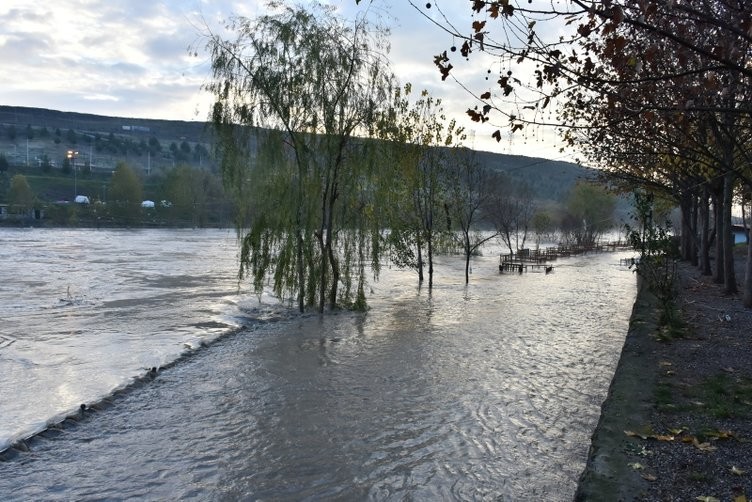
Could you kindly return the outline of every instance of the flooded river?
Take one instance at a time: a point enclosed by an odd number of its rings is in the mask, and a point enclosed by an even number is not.
[[[0,463],[0,493],[12,500],[50,499],[343,500],[571,500],[628,325],[636,285],[632,272],[618,265],[621,254],[610,253],[559,259],[553,273],[498,274],[496,251],[474,259],[470,286],[464,287],[462,257],[440,257],[434,291],[417,288],[415,273],[385,267],[380,281],[371,285],[369,312],[300,316],[268,297],[258,299],[237,287],[237,245],[233,231],[190,231],[0,230],[0,285],[0,449],[125,386],[152,367],[164,365],[186,353],[192,354],[78,422],[31,441],[31,450]]]

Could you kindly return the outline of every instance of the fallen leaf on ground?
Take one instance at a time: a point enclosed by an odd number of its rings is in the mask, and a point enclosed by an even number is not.
[[[694,500],[697,500],[701,502],[720,502],[720,500],[714,497],[710,496],[699,496]]]
[[[695,437],[692,443],[695,447],[701,451],[707,452],[711,452],[716,450],[717,448],[709,443],[709,442],[700,443]]]
[[[737,466],[732,466],[731,471],[734,474],[740,476],[744,475],[747,472],[743,470],[736,467]]]
[[[640,476],[644,479],[648,481],[656,481],[657,479],[657,477],[655,475],[647,473],[640,474],[642,475]]]
[[[676,436],[668,435],[656,435],[651,437],[659,441],[665,441],[667,442],[674,441],[675,437]]]
[[[634,432],[629,430],[626,430],[624,431],[625,435],[626,435],[630,437],[637,437],[643,439],[647,439],[648,436]]]
[[[638,463],[630,463],[629,466],[630,467],[635,470],[640,470],[644,469],[644,466],[642,464]]]
[[[705,432],[704,435],[710,438],[720,440],[735,439],[736,437],[732,431],[724,430],[717,430],[713,431]]]

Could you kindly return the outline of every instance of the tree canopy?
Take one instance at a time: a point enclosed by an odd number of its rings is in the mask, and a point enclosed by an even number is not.
[[[108,192],[108,205],[111,209],[112,213],[120,218],[127,224],[132,224],[136,222],[141,212],[141,207],[143,187],[140,179],[134,170],[125,163],[121,162],[116,166],[111,179]]]

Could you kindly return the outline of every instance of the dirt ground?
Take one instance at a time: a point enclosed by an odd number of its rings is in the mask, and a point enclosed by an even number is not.
[[[743,307],[740,295],[724,295],[722,288],[689,264],[679,263],[680,292],[678,301],[683,325],[677,332],[668,333],[658,327],[659,310],[657,300],[645,287],[641,287],[634,309],[625,345],[597,428],[594,434],[587,466],[581,478],[575,500],[696,501],[752,501],[752,310]],[[737,282],[743,282],[744,253],[736,259]]]

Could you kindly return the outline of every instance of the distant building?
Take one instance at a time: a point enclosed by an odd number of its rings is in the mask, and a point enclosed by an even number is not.
[[[147,133],[151,132],[149,127],[133,125],[122,125],[122,130],[127,131],[138,132]]]

